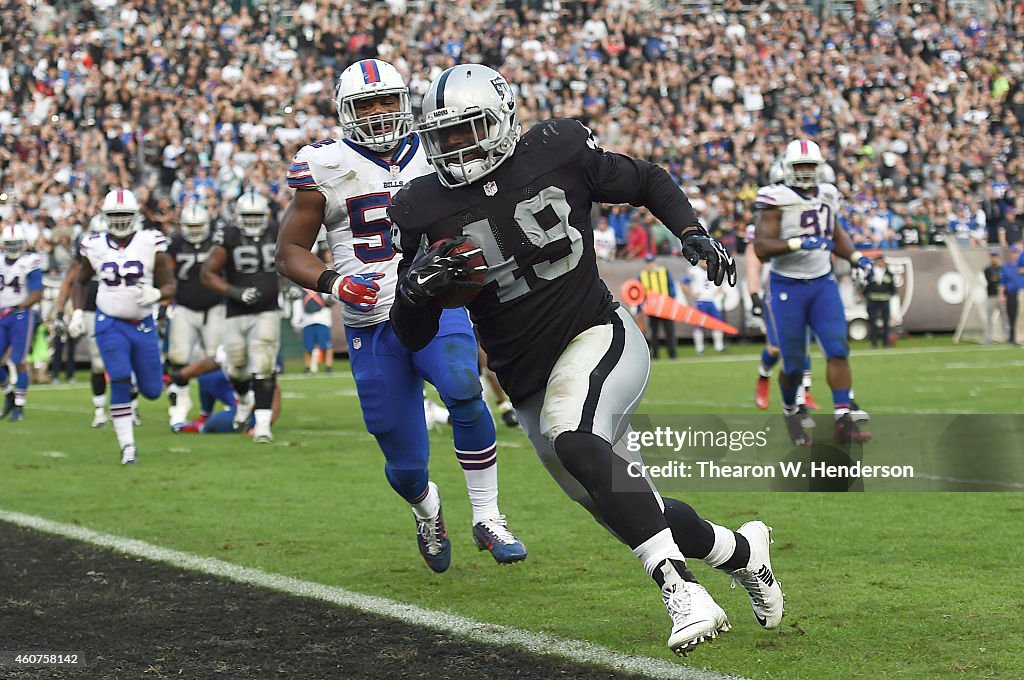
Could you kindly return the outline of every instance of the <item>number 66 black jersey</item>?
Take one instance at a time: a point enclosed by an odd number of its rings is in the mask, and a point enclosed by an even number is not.
[[[512,156],[480,181],[452,189],[445,188],[434,173],[414,180],[395,195],[388,213],[400,234],[403,259],[398,269],[401,277],[408,269],[419,248],[447,237],[467,236],[481,248],[488,268],[484,287],[468,307],[492,367],[512,401],[519,401],[544,387],[554,364],[571,340],[588,328],[608,322],[617,305],[599,275],[593,246],[592,203],[597,202],[643,204],[674,231],[699,223],[687,199],[664,170],[647,162],[601,150],[586,127],[572,119],[553,119],[537,124],[519,141]],[[440,308],[413,308],[399,296],[392,313],[392,323],[403,342],[416,350],[432,338],[428,315],[436,319]]]

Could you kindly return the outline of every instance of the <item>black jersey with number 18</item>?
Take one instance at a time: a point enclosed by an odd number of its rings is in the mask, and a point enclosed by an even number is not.
[[[519,142],[514,153],[499,168],[472,184],[450,190],[442,186],[434,173],[411,181],[394,198],[388,212],[400,236],[400,277],[408,270],[418,248],[445,238],[465,235],[481,248],[488,268],[483,289],[468,307],[491,365],[513,402],[520,400],[543,388],[555,362],[572,339],[590,327],[608,322],[617,305],[599,275],[593,245],[592,204],[596,202],[646,204],[673,232],[698,222],[686,198],[664,171],[651,163],[600,150],[587,128],[573,119],[553,119],[534,126]],[[392,312],[393,325],[403,342],[416,349],[427,343],[437,328],[424,328],[424,314],[399,300]]]

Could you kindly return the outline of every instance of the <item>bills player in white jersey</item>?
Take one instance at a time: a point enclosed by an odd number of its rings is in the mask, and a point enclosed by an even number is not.
[[[849,366],[846,319],[836,280],[832,274],[832,252],[864,270],[871,270],[871,260],[856,251],[850,238],[835,221],[842,198],[834,184],[821,182],[821,169],[825,162],[820,149],[814,141],[799,139],[788,143],[782,161],[783,183],[760,187],[755,204],[758,214],[754,246],[757,256],[762,260],[772,259],[768,307],[776,328],[783,364],[779,380],[788,430],[795,444],[809,447],[811,441],[798,412],[797,397],[807,352],[809,327],[817,336],[828,361],[827,379],[832,391],[836,422],[834,435],[837,442],[847,444],[868,441],[870,433],[859,430],[851,417],[851,396],[852,378]]]
[[[151,400],[160,397],[163,388],[161,352],[153,314],[155,304],[174,297],[176,286],[170,262],[166,252],[169,241],[162,232],[155,230],[139,230],[141,214],[138,200],[130,190],[117,188],[107,194],[101,207],[108,224],[108,232],[91,234],[79,245],[83,258],[73,293],[74,309],[69,326],[69,333],[76,338],[86,330],[83,309],[86,295],[85,287],[96,272],[100,281],[96,301],[95,337],[110,381],[110,412],[120,448],[122,464],[134,464],[137,457],[131,401],[132,377],[142,395]]]
[[[406,350],[395,336],[388,319],[396,292],[398,260],[392,240],[392,226],[386,213],[393,194],[412,179],[432,172],[418,135],[411,132],[412,113],[406,81],[390,63],[369,58],[347,67],[340,75],[335,99],[345,138],[327,139],[301,148],[292,161],[287,180],[296,193],[283,218],[276,262],[280,273],[305,288],[334,295],[341,300],[350,359],[366,427],[376,439],[386,459],[385,474],[393,489],[409,503],[417,523],[418,544],[423,557],[432,570],[443,573],[450,565],[450,546],[436,485],[427,478],[429,446],[422,401],[423,379],[435,384],[450,413],[456,454],[463,468],[473,511],[473,538],[480,549],[488,549],[497,561],[505,564],[527,558],[525,546],[508,529],[497,503],[496,429],[482,396],[478,375],[476,339],[465,309],[444,310],[436,339],[417,353]],[[311,251],[322,223],[335,261],[329,269]]]
[[[106,392],[107,386],[106,370],[95,339],[95,321],[96,299],[99,286],[98,276],[94,276],[86,288],[86,295],[83,312],[91,372],[90,379],[94,412],[91,428],[99,428],[104,426],[110,421],[106,410],[107,400]],[[87,231],[80,234],[73,248],[75,256],[62,283],[55,305],[57,322],[65,326],[64,312],[67,301],[71,299],[72,289],[84,257],[79,246],[82,240],[95,233],[104,233],[108,230],[105,216],[100,212],[91,218]],[[136,405],[137,397],[133,397],[133,409]]]
[[[0,410],[0,419],[9,417],[10,421],[19,421],[23,419],[29,381],[29,377],[26,355],[31,346],[37,323],[37,314],[32,308],[41,301],[43,292],[41,261],[38,255],[27,250],[28,244],[22,227],[16,224],[8,224],[0,228],[0,244],[3,248],[3,253],[0,257],[0,391],[4,396],[4,402]],[[11,351],[10,360],[16,367],[15,389],[11,390],[7,365],[2,359],[9,347]]]

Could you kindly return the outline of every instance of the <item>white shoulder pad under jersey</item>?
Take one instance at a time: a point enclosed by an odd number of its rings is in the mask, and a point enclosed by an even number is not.
[[[317,190],[326,197],[324,225],[334,260],[334,269],[343,276],[373,272],[385,274],[377,282],[380,287],[377,303],[372,311],[363,313],[345,306],[341,310],[345,325],[359,327],[372,325],[388,319],[397,284],[398,258],[392,245],[391,224],[386,211],[394,194],[405,184],[415,178],[432,172],[418,134],[412,133],[385,159],[347,140],[325,140],[302,147],[292,161],[288,175],[289,186],[299,190]]]
[[[832,184],[819,184],[816,193],[801,193],[783,184],[774,184],[759,188],[754,208],[763,210],[776,209],[781,211],[779,239],[785,240],[815,236],[830,239],[834,238],[835,222],[841,202],[838,190]],[[798,251],[772,257],[773,272],[790,278],[811,279],[826,275],[831,271],[831,252],[823,250]]]

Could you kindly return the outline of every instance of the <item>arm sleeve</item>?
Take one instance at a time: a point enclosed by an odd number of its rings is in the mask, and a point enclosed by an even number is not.
[[[441,309],[433,305],[415,306],[409,304],[399,290],[396,289],[395,300],[390,312],[390,319],[394,332],[405,347],[412,351],[418,351],[424,348],[438,333]],[[395,218],[394,211],[389,210],[393,226],[393,240],[400,244],[399,251],[402,256],[398,266],[398,280],[400,289],[402,279],[406,276],[418,252],[420,239],[418,234],[400,228]],[[399,239],[394,239],[394,235],[399,235]]]
[[[583,152],[583,160],[588,182],[595,200],[610,203],[628,203],[634,206],[645,206],[678,238],[684,229],[700,223],[687,197],[664,169],[655,164],[620,154],[606,152],[589,144]]]

